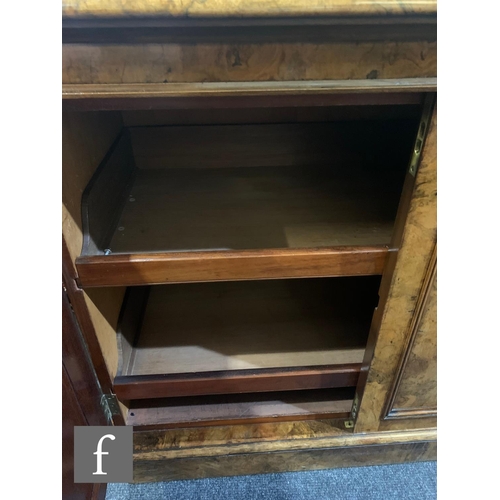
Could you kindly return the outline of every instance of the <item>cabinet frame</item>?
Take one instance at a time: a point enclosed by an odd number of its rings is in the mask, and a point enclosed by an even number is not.
[[[436,242],[436,110],[433,119],[428,131],[416,177],[408,180],[402,203],[408,210],[406,221],[401,222],[395,236],[401,239],[399,251],[390,253],[385,269],[378,314],[374,320],[362,372],[366,383],[364,391],[359,391],[353,412],[355,422],[354,429],[345,428],[342,422],[303,421],[220,426],[217,430],[161,429],[134,432],[136,481],[164,480],[225,475],[231,467],[236,474],[291,470],[318,469],[328,467],[434,459],[436,451],[435,418],[415,418],[396,422],[385,420],[384,411],[411,333],[408,327],[416,311],[418,299]],[[119,85],[76,85],[72,83],[64,88],[64,110],[123,109],[124,103],[132,109],[166,101],[168,96],[148,93],[154,89],[146,84],[140,84],[132,89]],[[63,256],[68,293],[89,348],[93,363],[104,392],[111,391],[111,378],[97,337],[95,321],[85,300],[86,292],[79,287],[77,273],[65,241]],[[257,95],[243,95],[236,84],[232,95],[217,95],[222,89],[215,83],[211,96],[201,95],[199,85],[186,83],[175,88],[168,106],[196,106],[208,96],[211,106],[218,106],[222,102],[230,106],[240,101],[249,107]],[[318,106],[329,94],[345,93],[345,85],[333,80],[321,97],[305,97]],[[386,82],[362,82],[363,91],[369,87],[390,93],[397,92],[398,80]],[[425,92],[433,92],[436,88],[435,77],[417,78],[410,85]],[[195,442],[194,433],[198,433],[197,446],[179,450],[170,445],[180,440]],[[259,81],[257,94],[261,95],[274,86]],[[301,92],[307,87],[314,89],[310,82],[302,82],[292,91]],[[289,89],[284,88],[280,102],[285,103]],[[344,98],[332,97],[331,101],[346,102]],[[401,280],[407,283],[404,290],[399,289]],[[392,329],[386,325],[393,320],[397,323]],[[123,424],[118,417],[114,423]],[[389,348],[390,356],[383,355]],[[346,93],[357,93],[356,89]]]

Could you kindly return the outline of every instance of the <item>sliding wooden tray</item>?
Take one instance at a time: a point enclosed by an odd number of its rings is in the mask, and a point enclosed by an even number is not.
[[[307,390],[356,386],[373,312],[378,300],[379,277],[332,278],[191,284],[128,288],[119,326],[120,368],[114,382],[115,394],[124,400],[228,394]]]
[[[84,248],[76,262],[81,286],[108,286],[325,276],[380,275],[384,267],[409,156],[414,122],[410,120],[372,121],[354,122],[200,126],[134,127],[124,130],[87,187],[83,197]]]
[[[135,426],[138,430],[146,430],[158,428],[202,426],[206,425],[247,424],[251,423],[306,420],[315,419],[345,419],[349,417],[353,402],[355,389],[349,388],[243,394],[146,400],[131,401],[127,415],[126,424]]]

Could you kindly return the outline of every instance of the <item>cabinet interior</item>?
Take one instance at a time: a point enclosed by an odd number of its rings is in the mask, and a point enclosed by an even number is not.
[[[63,232],[115,390],[124,407],[127,424],[143,427],[214,424],[218,422],[313,418],[348,418],[364,357],[372,316],[377,305],[380,281],[391,245],[394,225],[421,112],[422,95],[409,94],[408,103],[399,99],[397,105],[199,109],[79,112],[65,113],[63,123]]]

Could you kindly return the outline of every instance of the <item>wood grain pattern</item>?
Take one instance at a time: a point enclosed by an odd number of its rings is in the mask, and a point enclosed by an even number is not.
[[[363,396],[369,372],[369,367],[372,361],[385,306],[391,286],[392,280],[398,257],[398,252],[394,251],[389,254],[383,272],[379,293],[380,301],[374,313],[366,348],[361,372],[356,390],[356,403],[353,407],[359,408],[359,401]],[[415,187],[415,176],[407,171],[405,178],[391,241],[391,248],[398,249],[401,247],[403,234]]]
[[[386,418],[405,418],[437,416],[437,278],[436,271],[437,261],[435,249],[416,310],[414,320],[411,326],[411,332],[401,364],[398,370],[398,376],[390,396],[386,411]]]
[[[402,241],[387,297],[381,297],[385,306],[381,311],[378,330],[378,336],[372,361],[368,372],[365,390],[361,400],[355,429],[356,433],[375,431],[379,429],[388,395],[397,373],[398,364],[410,332],[409,328],[414,314],[420,289],[433,254],[436,243],[437,225],[436,221],[437,191],[436,179],[437,175],[436,153],[437,149],[437,105],[433,113],[415,181],[415,185],[403,234]]]
[[[357,364],[341,364],[333,366],[320,366],[308,368],[289,368],[246,370],[235,370],[224,372],[207,372],[189,375],[165,375],[119,376],[115,377],[113,385],[115,394],[122,400],[128,401],[133,400],[172,397],[184,397],[226,394],[313,390],[317,389],[354,387],[357,382],[361,363]]]
[[[433,429],[437,428],[437,418],[435,413],[431,413],[427,410],[420,414],[416,414],[409,418],[391,419],[387,419],[380,422],[379,427],[379,432],[388,431],[406,431],[424,429]]]
[[[258,423],[178,429],[143,431],[134,433],[134,459],[135,481],[165,480],[200,477],[213,477],[231,474],[259,473],[374,464],[381,463],[396,463],[400,461],[436,460],[436,430],[431,429],[401,432],[388,432],[364,434],[353,434],[340,427],[337,420],[299,420],[287,422]]]
[[[200,17],[259,17],[282,16],[323,16],[380,15],[384,16],[395,15],[407,16],[413,14],[436,14],[437,4],[435,0],[418,1],[414,0],[371,0],[367,1],[351,0],[316,0],[312,1],[304,0],[208,0],[201,2],[193,2],[189,0],[171,0],[167,2],[159,0],[66,0],[63,3],[63,18],[86,17],[99,17],[104,18],[137,16]]]
[[[216,456],[225,453],[230,448],[243,453],[249,452],[253,447],[257,452],[273,451],[284,451],[291,446],[295,449],[302,449],[310,447],[310,440],[318,440],[318,447],[329,447],[333,444],[345,445],[345,439],[352,436],[344,427],[339,426],[337,421],[324,420],[256,423],[203,427],[197,428],[158,430],[136,432],[134,436],[134,453],[140,453],[159,452],[164,453],[165,458],[173,458],[203,456]]]
[[[335,80],[287,81],[198,82],[178,83],[145,83],[113,84],[71,83],[62,85],[62,101],[75,100],[98,99],[105,100],[127,98],[142,100],[153,98],[183,98],[183,103],[189,102],[187,98],[198,98],[195,109],[199,110],[204,108],[203,102],[206,97],[221,97],[236,98],[251,97],[268,98],[268,102],[259,105],[264,108],[273,99],[279,101],[274,107],[283,106],[279,97],[308,97],[315,100],[313,105],[318,106],[346,104],[362,106],[371,105],[415,105],[421,102],[418,92],[435,92],[437,84],[437,77],[416,78]],[[287,106],[308,106],[296,98],[296,102]],[[351,95],[352,101],[342,101]],[[180,109],[186,109],[185,103]],[[155,108],[144,108],[149,111]],[[253,101],[253,107],[257,106]]]
[[[218,372],[273,368],[313,367],[318,365],[355,364],[361,361],[373,310],[377,300],[378,277],[359,277],[355,278],[281,280],[209,283],[151,287],[148,300],[144,307],[142,323],[133,345],[135,351],[128,366],[124,366],[122,375],[146,375]],[[143,287],[132,287],[124,306],[124,311],[134,308],[138,302],[142,302]]]
[[[242,251],[164,253],[160,254],[150,253],[142,254],[81,257],[76,260],[81,285],[85,287],[117,287],[152,284],[244,280],[288,278],[380,275],[383,271],[389,248],[382,247],[355,247]]]
[[[86,421],[83,413],[79,405],[77,396],[73,389],[70,379],[63,365],[62,370],[62,403],[63,407],[62,422],[62,492],[63,498],[71,498],[77,500],[86,500],[92,498],[97,489],[97,485],[74,482],[74,443],[73,439],[74,431],[74,426],[83,426],[88,425]]]
[[[320,448],[331,449],[335,447],[357,446],[394,443],[409,443],[419,441],[435,441],[437,433],[435,429],[429,429],[363,434],[356,434],[340,426],[338,420],[297,420],[299,421],[257,423],[181,429],[160,430],[137,432],[134,437],[134,453],[161,453],[165,459],[174,458],[203,457],[254,452],[258,453],[283,451],[306,450],[312,448]]]
[[[200,110],[241,109],[246,110],[258,107],[277,108],[291,107],[360,106],[416,105],[421,103],[422,97],[418,92],[436,91],[436,78],[376,80],[289,82],[196,83],[134,84],[73,84],[63,85],[63,109],[69,111],[128,110],[176,110],[187,109]]]
[[[170,84],[207,82],[272,82],[338,80],[367,80],[372,83],[379,79],[403,79],[437,77],[436,65],[437,59],[435,42],[422,41],[416,42],[332,43],[196,44],[144,44],[110,45],[64,44],[62,52],[63,71],[63,84]]]

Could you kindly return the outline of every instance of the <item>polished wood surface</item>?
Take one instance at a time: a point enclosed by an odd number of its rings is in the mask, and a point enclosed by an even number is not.
[[[293,450],[273,453],[257,453],[253,452],[238,454],[224,455],[216,457],[206,457],[172,460],[161,460],[162,453],[156,457],[152,454],[134,454],[134,481],[138,483],[147,482],[194,479],[214,477],[316,470],[351,467],[368,466],[436,460],[437,452],[437,446],[435,442],[418,442],[406,444],[390,443],[381,445],[353,446],[349,444],[345,447],[332,449],[315,449],[311,446],[308,450],[298,451]]]
[[[386,246],[378,247],[354,247],[241,251],[164,253],[160,254],[150,253],[130,255],[86,256],[77,258],[79,283],[89,291],[89,287],[116,287],[151,284],[262,279],[338,276],[381,275],[389,250]]]
[[[195,2],[183,0],[171,0],[167,2],[160,0],[64,0],[62,10],[63,18],[92,17],[108,18],[137,16],[200,17],[210,18],[215,17],[261,17],[280,16],[284,17],[303,16],[350,16],[354,15],[375,16],[388,16],[393,15],[408,16],[414,14],[436,14],[437,8],[437,0],[370,0],[366,1],[354,0],[279,0],[275,1],[267,0],[208,0],[201,2]]]
[[[300,420],[300,421],[206,427],[138,432],[134,433],[134,481],[139,482],[275,472],[297,470],[306,470],[424,460],[436,460],[436,430],[376,433],[356,435],[341,429],[337,421]]]
[[[367,360],[366,369],[367,381],[361,398],[355,432],[370,432],[377,431],[384,420],[384,409],[391,389],[397,376],[398,367],[410,334],[412,321],[416,310],[419,294],[435,250],[437,233],[437,219],[436,215],[437,201],[437,105],[434,110],[421,156],[402,236],[402,241],[389,285],[381,298],[379,313],[373,318],[376,329],[370,333],[376,340],[373,351],[373,357]],[[428,421],[422,420],[421,425],[429,425]],[[389,424],[383,428],[392,428]]]
[[[437,43],[428,41],[342,43],[327,42],[321,43],[205,44],[127,44],[120,45],[64,44],[62,48],[62,84],[172,84],[204,82],[239,82],[244,83],[242,91],[247,87],[252,88],[251,82],[281,82],[335,80],[367,81],[375,86],[378,80],[397,79],[430,78],[437,76]]]
[[[395,384],[392,390],[386,411],[386,418],[437,417],[437,250],[435,249],[424,283],[411,327],[411,331]]]
[[[436,90],[437,78],[433,77],[386,79],[325,80],[297,81],[253,81],[233,82],[143,83],[113,84],[71,83],[62,85],[62,95],[63,101],[73,100],[82,101],[89,99],[99,99],[103,100],[133,98],[140,100],[151,98],[183,98],[183,106],[179,109],[186,109],[184,103],[189,102],[187,98],[216,97],[256,97],[274,99],[279,102],[272,107],[282,106],[280,97],[309,97],[318,106],[329,105],[328,98],[334,104],[363,105],[387,105],[416,104],[421,103],[418,92],[432,92]],[[197,102],[196,109],[204,109],[203,100]],[[298,101],[294,105],[304,106],[304,102]],[[150,111],[155,108],[144,108]],[[345,98],[352,96],[350,101]]]
[[[68,299],[67,293],[63,289],[62,294],[62,414],[62,494],[65,499],[83,500],[94,499],[104,500],[107,485],[74,483],[74,426],[84,426],[88,425],[103,426],[108,423],[100,406],[101,392],[74,314]]]
[[[225,454],[248,453],[253,451],[257,453],[302,450],[313,448],[331,449],[335,447],[375,445],[383,445],[393,442],[398,444],[436,440],[436,429],[423,429],[406,432],[401,431],[365,434],[357,434],[347,429],[336,420],[301,420],[299,421],[257,423],[181,429],[174,429],[139,432],[134,436],[134,453],[156,454],[157,458],[172,459],[178,458],[220,456]]]
[[[63,365],[62,374],[62,403],[63,407],[62,422],[62,492],[63,498],[78,500],[87,500],[91,498],[97,498],[97,494],[99,489],[97,484],[74,483],[74,444],[73,440],[74,430],[74,426],[82,426],[87,425],[85,418],[78,403],[78,398],[73,389],[67,373]],[[105,493],[105,488],[103,488],[104,492],[99,498],[104,499]]]
[[[81,257],[78,277],[73,264],[81,249],[80,219],[73,207],[79,205],[82,191],[101,159],[99,141],[110,148],[113,115],[93,113],[98,110],[127,110],[148,115],[123,116],[149,126],[173,123],[143,123],[153,118],[153,111],[182,113],[186,110],[234,110],[262,108],[376,108],[421,106],[423,93],[436,91],[437,44],[435,34],[436,2],[335,0],[326,3],[280,0],[271,4],[268,0],[185,2],[90,0],[65,4],[63,18],[63,51],[63,109],[93,111],[78,114],[70,138],[64,139],[74,159],[72,168],[66,168],[64,235],[71,257],[71,288],[86,337],[101,356],[92,355],[98,373],[114,377],[118,366],[115,332],[117,315],[126,284],[164,283],[166,277],[211,279],[222,268],[221,279],[318,276],[328,267],[332,277],[369,267],[367,273],[383,273],[380,299],[362,374],[366,383],[353,433],[340,422],[297,413],[295,421],[258,423],[204,425],[187,428],[134,432],[136,481],[150,481],[325,468],[436,459],[435,419],[417,413],[428,408],[424,393],[418,395],[411,383],[427,370],[419,371],[432,351],[425,347],[432,322],[432,291],[418,322],[416,316],[435,241],[435,116],[414,184],[406,182],[403,207],[388,248],[377,248],[377,263],[358,263],[368,255],[360,246],[342,253],[286,248],[280,250],[279,266],[272,251],[263,256],[258,249],[236,252],[219,268],[219,252],[193,252],[189,258],[181,252],[166,254],[150,253]],[[411,410],[413,418],[383,419],[392,390],[397,411]],[[143,416],[154,427],[161,419],[168,427],[168,412],[151,413],[151,406]],[[112,286],[81,291],[76,283]],[[177,416],[190,410],[179,403]],[[241,415],[241,407],[232,406],[235,415]],[[96,259],[89,268],[87,258]],[[374,246],[367,251],[374,258]]]
[[[339,419],[339,426],[343,427],[343,421],[349,417],[354,392],[353,388],[295,391],[272,393],[243,394],[188,398],[175,398],[132,401],[127,416],[127,425],[133,425],[140,431],[158,428],[180,427],[215,426],[266,422],[297,421],[303,419]]]
[[[353,387],[357,384],[361,363],[356,364],[340,364],[332,366],[316,366],[309,368],[288,368],[222,371],[214,372],[202,372],[190,375],[159,375],[119,376],[115,377],[113,385],[114,392],[120,399],[125,401],[156,398],[198,396],[225,394],[236,394],[266,392],[293,391],[313,390],[317,389]]]
[[[118,145],[99,169],[87,188],[84,198],[84,228],[86,235],[83,257],[77,259],[79,281],[84,287],[148,284],[172,282],[379,274],[385,262],[412,136],[417,123],[411,119],[384,122],[375,120],[322,123],[164,127],[131,127],[130,133],[137,169],[132,173],[127,155],[124,162]],[[122,196],[113,178],[118,175],[127,186]],[[102,216],[103,199],[109,206]],[[104,228],[103,220],[114,221]]]
[[[242,83],[243,89],[223,83],[212,84],[208,83],[200,87],[198,83],[176,84],[164,84],[112,85],[108,84],[86,85],[63,85],[63,109],[67,111],[136,110],[225,109],[253,109],[257,107],[274,107],[361,106],[413,105],[421,103],[422,97],[409,92],[427,92],[436,90],[436,78],[411,79],[407,85],[404,80],[383,81],[381,85],[370,83],[374,80],[356,80],[362,84],[336,85],[326,85],[322,82],[311,82],[319,92],[307,92],[304,82],[293,82],[292,89],[287,81],[285,90],[281,89],[281,82]]]

